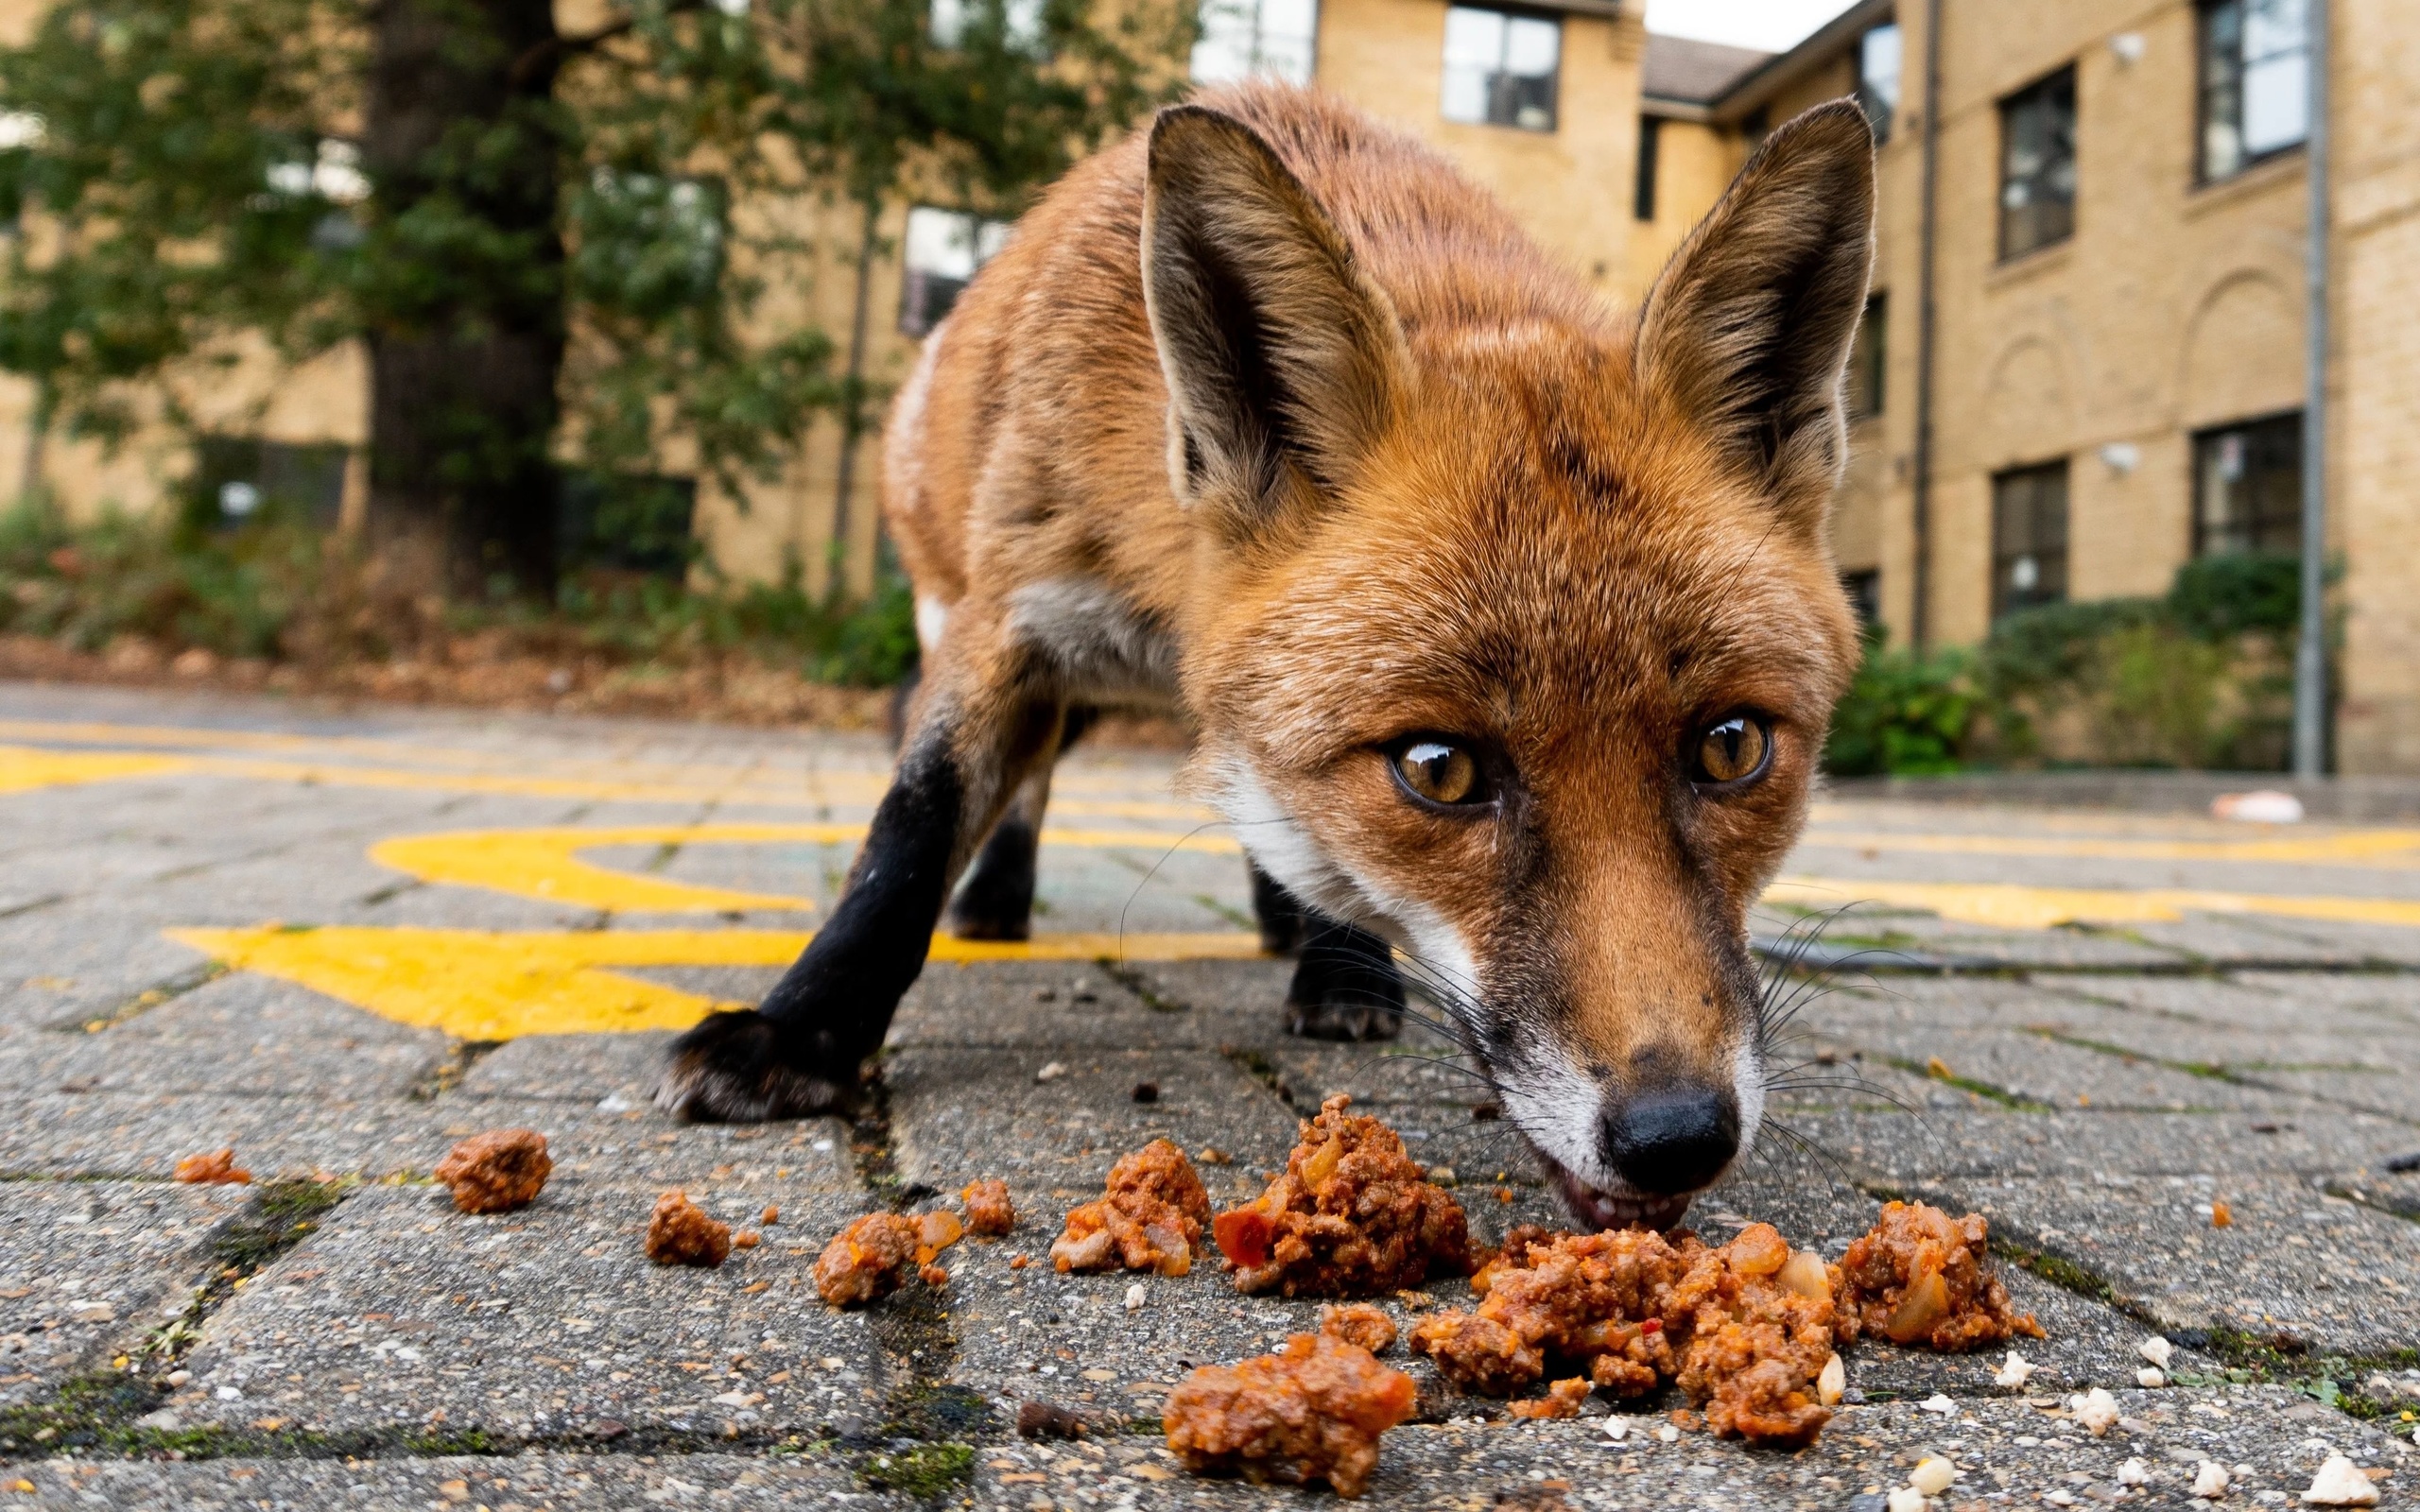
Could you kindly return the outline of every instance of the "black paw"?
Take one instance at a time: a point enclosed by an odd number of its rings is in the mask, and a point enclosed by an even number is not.
[[[961,899],[961,903],[951,910],[948,919],[948,929],[955,937],[965,940],[998,941],[1022,941],[1030,938],[1030,915],[1023,913],[1005,914],[983,908]]]
[[[1248,867],[1254,912],[1263,953],[1276,955],[1292,954],[1303,945],[1305,932],[1305,915],[1301,905],[1286,889],[1255,866]]]
[[[1288,1033],[1298,1037],[1330,1040],[1356,1041],[1397,1039],[1404,1016],[1402,1006],[1372,1002],[1365,996],[1349,1001],[1335,999],[1306,1005],[1289,1000],[1286,1006]]]
[[[715,1012],[675,1040],[669,1051],[670,1063],[654,1097],[659,1108],[689,1122],[754,1122],[831,1112],[844,1106],[854,1078],[845,1083],[790,1064],[784,1038],[773,1021],[753,1010]]]

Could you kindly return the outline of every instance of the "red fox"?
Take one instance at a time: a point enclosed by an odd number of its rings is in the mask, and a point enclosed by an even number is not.
[[[1392,1034],[1404,1001],[1397,958],[1435,1001],[1582,1221],[1667,1226],[1754,1141],[1763,1113],[1767,1026],[1744,915],[1796,837],[1832,707],[1859,648],[1827,541],[1827,510],[1845,458],[1842,379],[1873,256],[1873,138],[1854,103],[1822,105],[1772,132],[1632,315],[1616,315],[1436,153],[1314,92],[1252,83],[1161,112],[1149,132],[1081,164],[1044,198],[926,343],[886,431],[885,515],[914,584],[924,661],[892,782],[830,921],[757,1010],[716,1013],[676,1042],[659,1102],[688,1118],[756,1120],[832,1108],[877,1048],[963,872],[951,922],[964,935],[1022,936],[1052,764],[1097,707],[1154,701],[1180,709],[1199,730],[1185,782],[1224,814],[1252,859],[1269,942],[1304,947],[1288,1001],[1296,1032],[1342,1038]]]

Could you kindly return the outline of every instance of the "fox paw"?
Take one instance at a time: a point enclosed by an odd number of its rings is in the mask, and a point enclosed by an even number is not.
[[[1307,1004],[1289,1000],[1286,1006],[1287,1031],[1293,1036],[1317,1040],[1357,1041],[1395,1039],[1399,1035],[1403,1018],[1403,1008],[1357,995],[1351,999],[1330,998]]]
[[[715,1012],[675,1040],[669,1051],[670,1062],[654,1096],[658,1108],[686,1121],[748,1123],[836,1111],[847,1100],[848,1085],[789,1063],[779,1026],[758,1011],[744,1010]]]
[[[955,938],[973,941],[1024,941],[1030,937],[1029,913],[1011,913],[977,906],[961,905],[951,910],[947,926]]]

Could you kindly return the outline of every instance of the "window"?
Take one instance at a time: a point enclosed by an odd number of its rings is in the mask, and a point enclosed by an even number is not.
[[[1204,0],[1200,12],[1201,35],[1192,51],[1190,75],[1195,83],[1212,83],[1258,75],[1277,77],[1300,84],[1310,82],[1314,74],[1318,0]]]
[[[1857,616],[1860,629],[1870,633],[1878,627],[1880,619],[1880,574],[1878,569],[1867,569],[1843,573],[1841,579],[1843,590]]]
[[[928,206],[915,206],[909,210],[905,237],[905,264],[899,330],[911,336],[924,336],[942,321],[977,269],[1004,246],[1011,227],[1007,223]]]
[[[1887,354],[1887,297],[1878,291],[1868,297],[1854,338],[1848,371],[1847,405],[1850,419],[1861,419],[1881,414],[1883,408]]]
[[[2061,462],[2014,470],[1996,475],[1993,481],[1993,573],[1991,610],[1995,620],[2018,610],[2066,598],[2068,514],[2067,463]]]
[[[1860,39],[1857,96],[1873,128],[1877,143],[1888,140],[1900,97],[1902,52],[1900,29],[1894,23],[1871,28]]]
[[[1552,19],[1458,5],[1449,8],[1446,17],[1442,112],[1447,120],[1549,132],[1556,129],[1560,24]]]
[[[2298,412],[2200,432],[2194,438],[2194,554],[2200,556],[2235,552],[2299,553],[2301,539],[2302,416]]]
[[[1654,116],[1642,116],[1640,123],[1638,153],[1634,182],[1634,218],[1642,222],[1651,222],[1655,217],[1661,119]]]
[[[333,529],[339,520],[348,451],[341,445],[296,445],[246,437],[206,436],[197,440],[195,470],[188,482],[189,520],[207,529],[231,530],[262,521],[282,520]]]
[[[994,0],[931,0],[928,15],[929,33],[934,46],[951,50],[961,46],[970,27],[990,21],[1000,27],[1004,42],[1012,51],[1042,52],[1045,34],[1043,0],[997,0],[996,21],[990,12]]]
[[[2002,132],[2000,255],[2006,260],[2063,240],[2072,234],[2077,180],[2075,73],[2071,66],[2002,101],[2000,108]]]
[[[2215,0],[2203,6],[2200,16],[2199,172],[2204,180],[2221,180],[2262,159],[2303,143],[2308,133],[2309,46],[2308,0]]]

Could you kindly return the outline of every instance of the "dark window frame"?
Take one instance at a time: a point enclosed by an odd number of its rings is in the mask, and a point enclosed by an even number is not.
[[[2242,24],[2239,18],[2232,79],[2222,86],[2212,79],[2212,29],[2218,12],[2232,6],[2239,10],[2247,0],[2195,0],[2195,82],[2191,152],[2196,188],[2230,181],[2259,165],[2304,150],[2308,143],[2309,121],[2308,75],[2311,60],[2308,11],[2301,53],[2306,75],[2304,134],[2295,140],[2254,153],[2246,151],[2234,166],[2219,173],[2212,170],[2208,133],[2213,114],[2213,98],[2223,89],[2232,89],[2239,136],[2246,104],[2244,87],[2248,64],[2242,54]]]
[[[1634,219],[1642,223],[1651,223],[1654,219],[1659,180],[1662,118],[1651,114],[1643,114],[1640,118],[1638,153],[1634,173]]]
[[[1998,259],[2006,263],[2073,240],[2077,227],[2076,204],[2080,183],[2080,103],[2077,68],[2072,60],[2002,97],[1997,103],[1999,147],[1997,169]],[[2064,198],[2047,198],[2041,204],[2063,212],[2039,217],[2053,224],[2019,246],[2014,238],[2019,215],[2036,206],[2012,207],[2009,202],[2011,187],[2018,180],[2012,164],[2020,127],[2019,113],[2041,106],[2051,111],[2055,134],[2056,106],[2064,95],[2066,125],[2066,159],[2072,180]],[[2057,155],[2047,148],[2042,167],[2023,179],[2030,186],[2046,187],[2056,172]]]
[[[2192,464],[2188,546],[2194,558],[2238,551],[2299,554],[2301,548],[2303,411],[2294,409],[2243,418],[2196,429],[2190,436]],[[2221,541],[2203,511],[2213,443],[2229,435],[2245,435],[2247,447],[2282,440],[2283,460],[2274,461],[2273,472],[2291,485],[2290,507],[2265,514],[2256,507],[2239,527],[2249,540]],[[2291,536],[2290,545],[2262,540],[2264,524]],[[2238,527],[2230,521],[2230,532]]]
[[[268,522],[296,523],[325,531],[339,526],[351,451],[342,442],[286,442],[254,434],[206,432],[193,438],[193,468],[182,488],[187,497],[188,522],[211,532],[231,531]],[[231,509],[230,489],[238,485],[249,490],[249,502],[239,510]]]
[[[1561,77],[1564,60],[1564,17],[1558,12],[1540,10],[1522,6],[1448,0],[1448,19],[1455,9],[1486,13],[1503,18],[1508,24],[1513,21],[1529,21],[1552,26],[1556,37],[1553,73],[1545,76],[1547,123],[1539,127],[1523,126],[1517,119],[1518,101],[1514,99],[1510,116],[1498,115],[1500,80],[1542,76],[1516,76],[1502,72],[1490,76],[1491,85],[1482,119],[1475,121],[1443,115],[1442,101],[1446,66],[1441,58],[1440,87],[1440,117],[1456,124],[1493,127],[1538,135],[1556,135],[1561,129]]]
[[[1868,296],[1855,333],[1847,376],[1846,413],[1852,422],[1881,416],[1887,400],[1888,326],[1888,292],[1875,289]]]
[[[904,226],[901,249],[902,278],[896,329],[902,334],[921,340],[944,319],[974,277],[991,258],[982,251],[985,227],[999,227],[1004,232],[1012,223],[998,221],[978,212],[920,202],[909,205],[909,216],[923,210],[972,221],[976,259],[973,271],[964,279],[947,278],[911,266]],[[931,290],[938,284],[950,285],[937,311],[930,308]]]
[[[2045,604],[2066,601],[2069,597],[2071,533],[2071,459],[2062,458],[1999,470],[1991,476],[1990,558],[1990,618],[1996,623],[2013,612]],[[2033,485],[2023,541],[2014,543],[2006,512],[2017,486]],[[2046,514],[2041,486],[2056,480],[2056,528],[2048,533],[2042,528]],[[2020,588],[2014,581],[2018,561],[2031,558],[2033,583]]]

